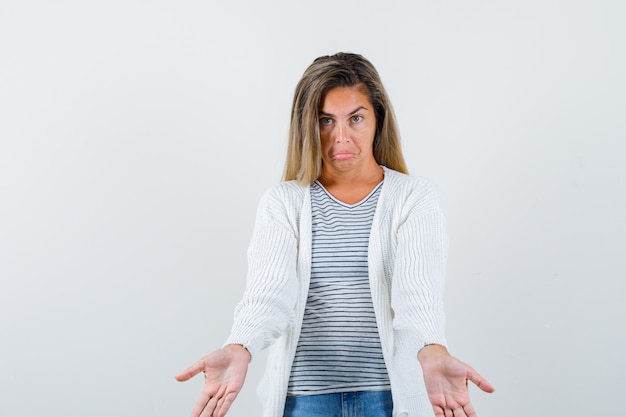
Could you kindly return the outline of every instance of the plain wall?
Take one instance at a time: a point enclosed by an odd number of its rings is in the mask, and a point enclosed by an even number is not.
[[[575,416],[621,415],[625,384],[626,260],[626,144],[626,3],[620,0],[558,1],[265,1],[0,1],[0,415],[10,417],[188,416],[202,385],[201,377],[181,385],[172,377],[204,354],[222,345],[232,323],[232,310],[243,292],[246,267],[245,254],[259,196],[281,178],[291,100],[296,81],[315,57],[340,51],[359,52],[375,63],[390,94],[400,123],[406,159],[413,174],[433,179],[447,197],[450,249],[446,295],[450,351],[476,368],[498,388],[493,396],[471,389],[480,417]],[[259,416],[255,389],[263,367],[263,356],[254,359],[248,380],[230,416]]]

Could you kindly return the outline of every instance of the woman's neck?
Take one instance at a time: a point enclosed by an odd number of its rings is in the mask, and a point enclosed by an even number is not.
[[[333,197],[347,204],[354,204],[360,201],[368,195],[384,178],[384,172],[382,167],[376,164],[366,170],[341,172],[342,173],[332,173],[323,170],[322,175],[317,179]]]

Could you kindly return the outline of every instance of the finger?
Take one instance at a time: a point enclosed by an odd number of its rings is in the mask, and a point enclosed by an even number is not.
[[[230,408],[235,399],[237,395],[236,393],[231,393],[221,398],[218,402],[217,406],[214,412],[214,417],[224,417]]]
[[[477,372],[474,369],[470,368],[468,374],[468,379],[484,392],[491,393],[495,391],[495,389],[491,383],[490,383]]]
[[[225,387],[220,387],[217,392],[213,392],[213,393],[205,409],[201,415],[201,417],[205,417],[205,412],[207,417],[213,417],[217,415],[218,411],[218,405],[223,402],[223,398],[226,391]]]
[[[203,392],[198,400],[195,405],[194,409],[192,410],[191,417],[199,417],[203,411],[209,401],[210,397],[208,394]]]
[[[433,406],[433,409],[436,417],[445,417],[444,409],[439,406]]]
[[[188,380],[199,373],[204,369],[204,365],[203,361],[199,360],[188,368],[182,372],[175,376],[175,379],[180,382],[186,381]]]
[[[214,412],[217,402],[217,397],[213,396],[209,400],[199,416],[200,417],[210,417],[214,416],[213,412]]]
[[[447,408],[444,409],[445,417],[454,417],[453,412],[451,409]]]
[[[217,402],[216,407],[214,411],[214,416],[217,417],[226,413],[222,411],[224,403],[224,402],[227,396],[222,396]]]
[[[453,411],[453,416],[456,417],[466,417],[466,414],[463,407],[459,406],[460,407],[456,407]]]
[[[463,407],[466,415],[468,416],[466,417],[477,417],[477,413],[476,413],[474,408],[472,404],[470,402]]]

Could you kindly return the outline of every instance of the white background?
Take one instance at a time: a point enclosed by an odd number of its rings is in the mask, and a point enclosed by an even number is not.
[[[172,377],[202,355],[220,346],[229,332],[233,309],[243,290],[247,249],[258,198],[281,178],[292,93],[301,74],[315,57],[340,51],[360,52],[377,66],[396,109],[411,173],[430,177],[447,197],[451,243],[446,294],[450,350],[475,367],[498,388],[493,396],[471,390],[480,417],[575,416],[622,416],[626,370],[625,349],[626,127],[626,3],[620,0],[430,1],[318,1],[0,1],[0,415],[8,417],[45,416],[62,417],[187,416],[201,388],[201,377],[181,385]],[[253,360],[250,378],[230,415],[259,416],[255,390],[265,358]]]

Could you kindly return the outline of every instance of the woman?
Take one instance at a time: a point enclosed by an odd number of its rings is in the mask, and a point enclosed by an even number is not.
[[[372,64],[360,55],[343,53],[317,58],[305,72],[295,91],[284,181],[269,191],[260,203],[249,253],[248,283],[244,296],[236,309],[234,326],[224,348],[204,357],[176,377],[181,382],[203,371],[206,385],[191,416],[224,416],[242,387],[250,358],[264,348],[270,348],[267,370],[261,386],[265,417],[343,416],[346,410],[365,416],[443,416],[448,417],[477,416],[468,397],[467,380],[490,393],[494,388],[469,366],[451,356],[446,349],[442,295],[446,255],[445,222],[436,191],[427,180],[407,175],[393,110],[379,76]]]

